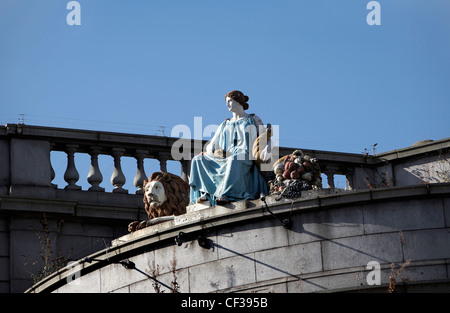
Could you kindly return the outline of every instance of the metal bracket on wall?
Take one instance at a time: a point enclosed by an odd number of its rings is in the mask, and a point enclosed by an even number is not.
[[[277,215],[272,212],[269,208],[266,201],[266,197],[265,194],[261,193],[260,199],[264,202],[266,210],[273,216],[279,220],[283,225],[284,228],[290,230],[292,227],[292,221],[288,218],[282,219]]]
[[[201,247],[205,249],[210,249],[212,246],[212,241],[204,236],[203,235],[199,236],[194,236],[183,232],[179,232],[179,234],[175,237],[175,241],[179,247],[184,242],[183,239],[197,240],[200,247]]]

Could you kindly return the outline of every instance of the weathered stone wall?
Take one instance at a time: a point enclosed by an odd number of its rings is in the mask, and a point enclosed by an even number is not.
[[[108,201],[100,198],[101,204],[87,201],[53,200],[46,200],[6,197],[1,198],[0,218],[0,292],[23,292],[33,284],[33,277],[38,277],[44,265],[41,255],[48,251],[52,252],[47,259],[53,262],[59,259],[66,262],[71,259],[76,260],[110,245],[112,240],[127,233],[127,223],[138,218],[138,213],[143,212],[141,196],[134,196],[134,201],[130,202],[130,196],[115,195]],[[78,199],[85,198],[81,194],[87,191],[79,191]],[[57,190],[55,194],[61,193],[64,197],[65,190]],[[45,238],[50,238],[50,244],[46,247]],[[58,269],[53,263],[50,272]],[[42,224],[48,222],[48,228]],[[76,195],[71,192],[72,198]],[[142,207],[140,212],[137,208]]]
[[[317,292],[375,290],[387,291],[392,263],[397,271],[404,263],[409,262],[397,278],[398,288],[420,291],[437,285],[449,291],[450,225],[450,210],[449,183],[429,186],[403,187],[337,194],[323,193],[318,195],[312,192],[293,202],[269,199],[271,210],[282,217],[290,217],[293,223],[292,230],[285,229],[279,220],[267,213],[259,200],[248,203],[246,207],[231,208],[221,207],[191,212],[170,222],[166,222],[117,239],[111,249],[101,251],[91,256],[95,261],[63,270],[34,287],[31,291],[76,292],[155,292],[151,279],[136,270],[128,269],[114,262],[129,260],[135,263],[138,269],[149,275],[159,265],[160,272],[157,279],[169,286],[173,280],[172,266],[176,260],[176,278],[182,292]],[[213,246],[209,249],[201,248],[196,241],[188,238],[178,247],[173,239],[181,232],[198,235],[205,234]],[[370,270],[365,267],[372,261],[378,262],[381,267],[381,285],[369,286],[365,280]],[[82,268],[81,277],[74,280],[80,273],[72,275]]]

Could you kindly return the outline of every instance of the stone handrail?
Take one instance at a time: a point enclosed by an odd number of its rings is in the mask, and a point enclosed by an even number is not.
[[[121,158],[125,156],[134,157],[137,163],[135,176],[133,181],[136,189],[133,193],[142,195],[142,183],[147,177],[143,167],[143,161],[147,158],[155,159],[159,161],[161,171],[167,171],[167,160],[173,160],[171,153],[172,145],[179,139],[170,137],[58,128],[17,124],[9,124],[0,127],[0,161],[2,165],[0,172],[0,194],[9,194],[20,189],[21,186],[52,187],[52,181],[55,177],[50,158],[50,151],[64,151],[67,155],[67,167],[64,174],[64,179],[67,183],[65,190],[80,190],[82,186],[76,185],[80,178],[74,162],[75,153],[89,154],[91,158],[91,167],[87,179],[90,185],[89,191],[104,192],[104,188],[100,187],[103,177],[98,164],[98,155],[109,155],[113,158],[114,170],[110,182],[114,186],[113,193],[129,193],[123,188],[126,178],[121,167]],[[450,147],[450,138],[437,141],[426,142],[422,144],[374,155],[370,155],[303,149],[304,153],[318,159],[322,171],[327,177],[328,187],[334,188],[334,174],[346,175],[347,188],[351,190],[371,188],[379,186],[384,187],[416,184],[415,178],[407,173],[404,169],[411,165],[429,168],[429,164],[448,159],[447,154]],[[181,177],[187,181],[190,168],[190,161],[181,159]],[[280,157],[293,152],[295,148],[281,148],[279,150]],[[192,150],[190,155],[194,155],[194,146],[199,145],[203,146],[207,141],[192,140]],[[418,179],[426,183],[425,176]]]

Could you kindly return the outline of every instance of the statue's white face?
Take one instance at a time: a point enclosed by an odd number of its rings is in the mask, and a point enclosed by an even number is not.
[[[144,192],[147,199],[148,203],[150,203],[150,206],[154,208],[158,207],[167,200],[164,187],[162,183],[158,181],[154,181],[147,183],[144,187]]]
[[[229,111],[234,112],[243,111],[243,108],[241,104],[235,100],[229,97],[226,97],[226,104]]]

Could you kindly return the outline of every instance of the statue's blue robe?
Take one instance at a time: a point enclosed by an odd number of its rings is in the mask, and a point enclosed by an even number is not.
[[[192,160],[189,184],[191,188],[190,195],[190,202],[195,203],[202,194],[206,195],[212,205],[214,206],[218,197],[223,196],[232,201],[236,201],[248,199],[255,199],[259,198],[261,193],[268,194],[268,189],[267,184],[256,165],[256,163],[250,157],[253,144],[257,137],[257,131],[253,117],[249,116],[238,120],[226,120],[218,127],[219,135],[214,145],[213,149],[222,149],[227,152],[227,157],[223,158],[219,158],[208,154],[195,156]]]

